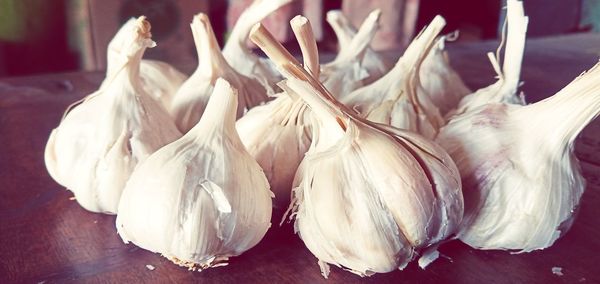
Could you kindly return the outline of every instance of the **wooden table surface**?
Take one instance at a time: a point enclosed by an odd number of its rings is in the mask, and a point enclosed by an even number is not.
[[[107,282],[137,283],[142,282],[209,282],[238,283],[242,282],[313,283],[344,283],[367,282],[422,283],[600,283],[600,186],[600,119],[596,120],[584,130],[577,142],[576,148],[588,185],[582,200],[579,215],[572,229],[551,248],[526,254],[513,254],[503,251],[482,251],[473,249],[457,241],[448,242],[440,250],[443,256],[423,271],[413,262],[405,270],[363,278],[334,267],[328,280],[322,278],[316,260],[297,236],[293,235],[289,225],[281,228],[274,226],[260,244],[241,256],[231,260],[229,266],[216,268],[201,272],[192,272],[171,263],[159,255],[123,243],[115,231],[115,216],[96,214],[86,211],[70,198],[72,194],[53,181],[47,173],[43,161],[44,146],[50,132],[57,124],[67,105],[96,89],[103,77],[101,73],[76,73],[0,79],[0,283]],[[583,71],[595,64],[600,53],[600,35],[573,35],[561,37],[528,40],[523,67],[523,89],[531,102],[553,94]],[[479,88],[494,82],[494,74],[484,52],[495,50],[496,42],[448,44],[452,62],[472,88]],[[553,266],[562,268],[562,276],[552,274]],[[147,269],[146,265],[155,266],[154,270]]]

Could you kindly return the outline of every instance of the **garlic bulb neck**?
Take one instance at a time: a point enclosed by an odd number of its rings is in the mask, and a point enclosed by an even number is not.
[[[227,72],[232,72],[232,69],[223,56],[217,41],[209,19],[207,15],[202,12],[194,17],[191,26],[192,32],[198,55],[199,63],[196,72],[206,76],[209,74],[213,75],[214,81],[218,77]]]

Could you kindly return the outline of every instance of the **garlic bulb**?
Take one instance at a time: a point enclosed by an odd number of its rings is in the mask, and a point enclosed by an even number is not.
[[[378,28],[378,22],[381,15],[381,10],[377,9],[370,13],[364,21],[359,30],[349,43],[347,47],[341,50],[333,61],[321,66],[321,72],[320,79],[323,84],[335,97],[339,99],[359,88],[363,86],[363,81],[369,78],[368,70],[363,66],[364,58],[366,51]]]
[[[140,65],[140,70],[139,75],[144,91],[161,104],[165,109],[169,108],[172,99],[179,88],[188,77],[169,64],[158,60],[148,60],[142,59]],[[107,57],[107,67],[106,78],[109,78],[120,68],[120,63],[125,55],[125,49],[130,35],[129,31],[136,25],[136,21],[133,17],[123,25],[108,44]],[[108,84],[108,80],[105,78],[101,88]]]
[[[213,89],[216,79],[221,77],[228,81],[235,88],[239,90],[238,101],[237,117],[241,117],[247,110],[262,103],[268,99],[266,92],[262,85],[257,81],[240,74],[228,64],[220,50],[208,17],[205,14],[201,13],[194,17],[191,26],[192,32],[198,53],[199,61],[199,65],[195,71],[191,76],[180,88],[173,99],[169,112],[174,119],[179,130],[184,133],[190,130],[200,119],[203,113]]]
[[[340,10],[332,10],[327,12],[326,19],[332,28],[339,42],[340,54],[347,54],[354,51],[349,50],[352,40],[356,35],[356,30]],[[367,85],[379,79],[391,69],[391,65],[386,62],[383,57],[376,52],[367,45],[365,49],[362,61],[360,64],[366,71],[369,76],[362,80],[363,85]]]
[[[273,89],[281,79],[279,72],[273,67],[269,61],[259,57],[249,50],[247,46],[248,37],[252,26],[259,22],[275,11],[279,8],[293,1],[294,0],[254,0],[250,6],[244,11],[240,15],[230,34],[222,52],[227,61],[235,70],[244,75],[260,82],[271,96]]]
[[[271,211],[271,193],[266,179],[260,167],[244,148],[235,129],[235,119],[238,100],[236,90],[225,80],[218,78],[202,119],[182,138],[160,149],[137,167],[124,190],[116,222],[118,233],[125,242],[131,242],[145,249],[159,253],[180,265],[193,269],[202,269],[221,264],[229,257],[241,254],[254,246],[262,239],[270,225]]]
[[[52,131],[45,149],[45,162],[49,173],[58,183],[73,191],[77,200],[85,209],[96,212],[116,213],[123,188],[135,166],[159,148],[179,138],[181,135],[164,109],[145,92],[139,77],[141,59],[146,48],[156,45],[150,38],[150,24],[141,16],[126,32],[128,39],[124,43],[120,67],[107,79],[103,88],[85,98],[82,103],[73,108],[65,116],[58,127]]]
[[[508,25],[506,36],[506,45],[502,70],[498,62],[499,58],[499,49],[495,56],[491,53],[487,54],[498,76],[498,81],[487,87],[478,90],[474,93],[468,95],[461,99],[458,107],[447,114],[446,119],[451,120],[453,115],[464,113],[470,110],[489,103],[499,103],[499,102],[525,105],[524,98],[516,95],[519,83],[521,64],[523,56],[526,38],[528,19],[524,14],[523,3],[517,0],[508,0],[506,22]]]
[[[437,140],[448,152],[457,164],[463,180],[465,203],[465,215],[459,236],[461,240],[472,247],[484,249],[507,249],[525,252],[548,247],[569,229],[585,185],[574,151],[574,141],[578,133],[600,113],[600,65],[596,66],[551,97],[527,106],[505,103],[486,104],[455,117],[441,130]]]
[[[431,101],[439,110],[441,115],[445,115],[451,110],[455,109],[462,98],[471,93],[471,91],[465,84],[458,73],[454,70],[450,64],[447,52],[445,50],[445,42],[448,36],[443,36],[438,38],[431,50],[422,63],[420,70],[420,83]]]
[[[412,42],[392,70],[372,84],[361,88],[340,99],[344,104],[358,112],[363,117],[371,121],[390,125],[401,129],[405,129],[417,132],[429,138],[435,137],[437,131],[444,123],[443,119],[437,108],[429,98],[420,83],[419,70],[421,64],[434,42],[436,36],[445,25],[445,20],[440,16],[436,16],[428,27],[418,36]]]
[[[287,209],[289,205],[293,179],[300,163],[309,147],[311,140],[310,118],[311,114],[305,103],[294,93],[282,84],[284,92],[278,94],[276,99],[265,104],[254,108],[236,122],[236,127],[241,139],[249,153],[254,157],[263,169],[275,195],[274,208],[279,209]],[[297,16],[290,22],[298,40],[305,60],[305,68],[310,71],[313,76],[319,76],[319,61],[316,43],[309,21],[305,17]]]
[[[404,268],[418,253],[453,234],[461,220],[463,207],[458,171],[449,156],[438,145],[418,135],[397,130],[392,131],[357,117],[342,105],[314,78],[301,68],[296,60],[260,25],[256,25],[250,37],[277,65],[287,79],[286,85],[302,98],[312,110],[313,141],[298,171],[292,213],[296,220],[296,230],[308,248],[318,259],[325,277],[329,271],[327,263],[342,266],[359,275],[370,275]]]

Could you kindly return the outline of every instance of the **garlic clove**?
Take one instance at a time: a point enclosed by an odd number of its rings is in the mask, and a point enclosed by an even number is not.
[[[57,128],[52,131],[45,149],[45,160],[48,171],[57,182],[73,192],[77,200],[86,210],[116,214],[121,193],[130,174],[137,164],[159,148],[175,140],[181,136],[171,119],[161,106],[145,92],[139,77],[141,58],[145,49],[154,45],[150,38],[150,24],[141,16],[130,29],[125,30],[129,36],[124,42],[122,66],[115,71],[102,88],[84,99],[80,104],[74,107],[66,114]]]
[[[271,210],[271,194],[268,183],[261,168],[245,149],[235,129],[235,115],[238,103],[237,92],[226,80],[218,79],[202,119],[182,138],[162,148],[139,165],[132,175],[124,191],[116,222],[118,233],[126,243],[131,242],[145,249],[159,253],[180,265],[193,269],[203,269],[218,265],[232,256],[236,256],[255,246],[263,237],[270,226]]]
[[[240,74],[228,64],[220,50],[210,22],[207,15],[200,13],[194,17],[191,27],[199,57],[199,65],[195,71],[188,80],[184,82],[173,99],[169,112],[174,119],[179,130],[185,133],[191,129],[200,119],[205,109],[217,78],[222,77],[239,90],[237,117],[241,117],[247,110],[268,100],[265,88],[257,81]]]
[[[140,64],[140,79],[145,92],[162,105],[165,109],[169,108],[172,99],[179,88],[188,77],[166,62],[155,60],[149,60],[143,59]],[[119,30],[108,44],[107,57],[107,69],[106,78],[110,78],[120,67],[120,63],[126,55],[122,53],[126,42],[129,35],[128,31],[134,27],[136,23],[135,18],[130,18]],[[108,83],[106,79],[101,85],[104,86]]]

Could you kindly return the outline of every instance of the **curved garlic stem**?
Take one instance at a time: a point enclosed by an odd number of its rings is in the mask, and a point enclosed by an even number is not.
[[[319,78],[320,67],[319,60],[319,56],[316,42],[312,28],[308,19],[305,17],[298,15],[290,21],[291,26],[299,44],[303,56],[304,64],[305,68],[311,73],[314,78]]]
[[[525,15],[522,1],[510,0],[507,3],[507,18],[508,28],[505,54],[503,62],[503,71],[507,86],[516,91],[519,81],[527,30],[528,23],[528,19]]]
[[[350,45],[352,39],[356,33],[356,31],[350,28],[350,25],[347,19],[340,10],[333,10],[327,12],[326,16],[326,20],[332,28],[338,40],[340,50]]]
[[[344,61],[350,59],[361,59],[364,55],[367,48],[375,35],[375,31],[379,28],[379,21],[381,14],[381,9],[376,9],[370,13],[364,21],[356,34],[352,39],[348,46],[340,50],[340,51],[334,60],[327,64],[335,64],[340,61]]]
[[[223,49],[223,53],[226,58],[232,58],[240,56],[256,56],[249,51],[246,46],[246,42],[253,26],[281,7],[293,1],[294,0],[255,0],[239,17],[231,32],[228,40]]]

